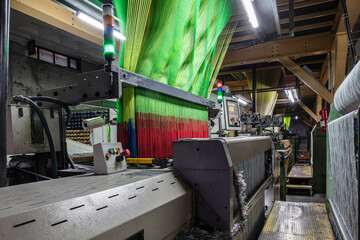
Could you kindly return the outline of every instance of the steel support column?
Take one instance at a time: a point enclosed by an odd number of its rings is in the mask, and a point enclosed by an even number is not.
[[[8,51],[9,47],[9,14],[10,0],[0,0],[0,187],[5,187],[6,185],[7,158],[6,145],[6,136],[7,126],[6,122],[7,118],[7,103],[8,81],[9,55]]]
[[[252,71],[252,95],[253,93],[252,98],[252,105],[253,109],[252,109],[254,113],[256,112],[257,108],[257,94],[256,77],[256,67],[254,64]]]

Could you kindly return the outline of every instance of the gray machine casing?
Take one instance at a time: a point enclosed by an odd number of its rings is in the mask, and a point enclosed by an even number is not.
[[[44,239],[61,240],[65,239],[69,240],[102,239],[110,240],[115,239],[145,239],[149,240],[172,239],[181,231],[190,227],[194,215],[193,210],[193,189],[172,172],[165,170],[125,170],[127,171],[106,175],[95,175],[91,174],[57,179],[13,186],[0,189],[0,240],[19,239],[35,240]]]
[[[270,137],[260,136],[257,137],[223,138],[203,139],[185,139],[174,142],[174,170],[178,171],[195,189],[197,201],[197,214],[200,219],[216,229],[220,229],[227,230],[231,229],[236,221],[236,216],[234,216],[234,192],[233,177],[234,167],[246,162],[247,167],[244,167],[245,177],[248,173],[248,178],[259,182],[256,186],[256,193],[261,188],[267,188],[264,183],[267,182],[265,172],[258,172],[258,176],[250,176],[250,171],[257,172],[252,163],[253,158],[263,153],[265,166],[265,152],[271,151],[272,142]],[[254,198],[255,190],[248,197],[249,202]]]

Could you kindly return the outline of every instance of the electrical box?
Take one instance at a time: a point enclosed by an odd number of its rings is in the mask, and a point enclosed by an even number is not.
[[[98,143],[93,146],[94,152],[94,170],[95,174],[108,174],[128,169],[127,168],[125,157],[123,154],[124,151],[123,151],[121,143]]]
[[[7,131],[7,155],[14,154],[39,153],[51,152],[46,134],[41,122],[37,114],[30,106],[22,105],[8,105],[8,116],[7,120],[8,124]],[[60,140],[60,124],[59,113],[57,110],[45,109],[41,109],[49,127],[54,143],[55,151],[61,151]]]
[[[237,99],[230,97],[224,97],[223,101],[222,110],[222,128],[225,130],[241,130],[240,119],[240,114],[241,110],[240,109],[240,105]]]

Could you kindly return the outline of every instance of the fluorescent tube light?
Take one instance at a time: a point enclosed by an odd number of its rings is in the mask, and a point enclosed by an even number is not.
[[[294,98],[296,102],[297,101],[298,101],[299,98],[298,97],[297,91],[295,88],[291,90]]]
[[[242,4],[246,12],[249,19],[249,21],[252,25],[253,28],[257,28],[259,26],[255,12],[252,4],[252,0],[242,0]]]
[[[248,102],[241,97],[239,96],[235,96],[239,103],[243,105],[243,106],[247,106],[248,104]]]
[[[239,103],[245,106],[249,105],[248,104],[247,102],[239,98],[238,99]]]
[[[78,13],[77,11],[77,16],[82,20],[93,26],[98,29],[103,30],[104,28],[103,24],[99,21],[79,11]],[[126,37],[118,31],[114,31],[114,36],[119,39],[122,40],[126,40]]]
[[[290,89],[286,89],[285,92],[288,98],[291,102],[295,102],[292,92]]]
[[[116,39],[117,38],[121,40],[126,40],[126,37],[118,31],[114,31],[114,35]]]

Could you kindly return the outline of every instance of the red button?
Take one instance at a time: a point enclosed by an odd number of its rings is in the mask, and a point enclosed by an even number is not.
[[[125,149],[122,153],[123,156],[126,157],[130,156],[130,151],[127,149]]]
[[[106,160],[108,160],[111,156],[109,152],[107,155],[106,153]]]

